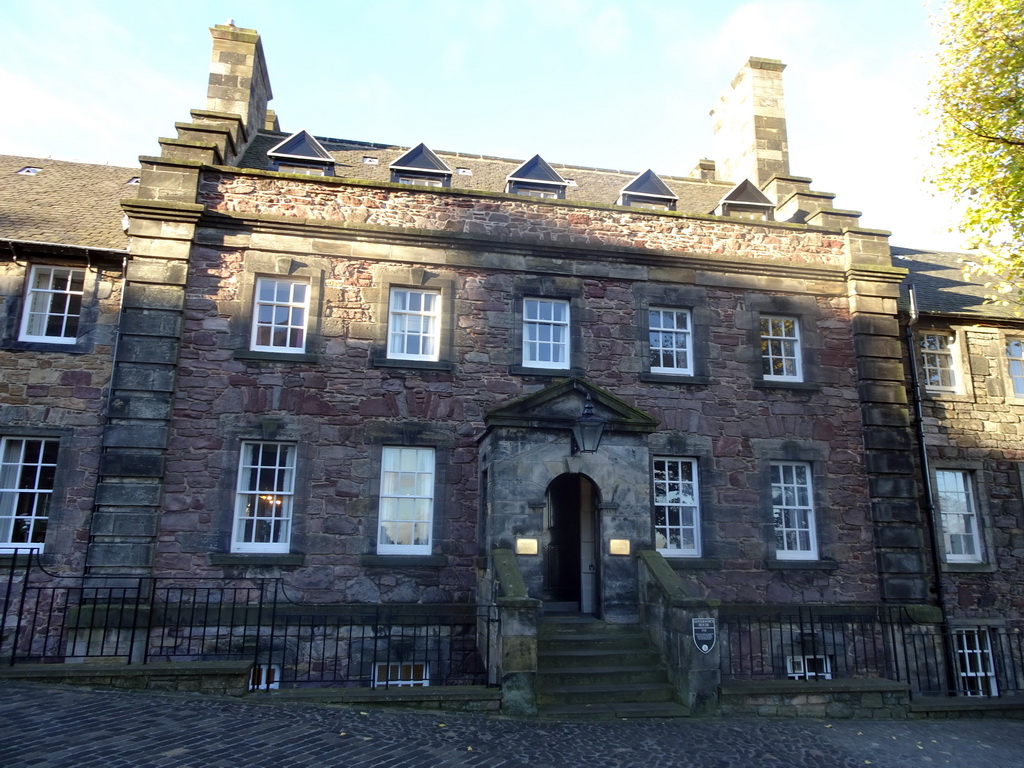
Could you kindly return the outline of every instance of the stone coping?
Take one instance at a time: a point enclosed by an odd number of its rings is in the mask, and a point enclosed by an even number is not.
[[[216,675],[248,675],[252,667],[252,661],[176,662],[139,663],[133,664],[106,659],[85,663],[29,664],[0,668],[0,679],[19,680],[43,680],[102,677],[147,677],[171,675],[185,677]]]
[[[955,697],[939,696],[920,696],[911,700],[910,709],[911,713],[926,714],[940,714],[1013,711],[1019,716],[1024,716],[1024,695],[996,698],[970,697],[962,696]]]
[[[720,684],[721,695],[757,695],[772,694],[795,695],[803,694],[814,695],[837,693],[880,692],[909,693],[910,684],[879,678],[844,678],[828,680],[749,680],[725,681]]]

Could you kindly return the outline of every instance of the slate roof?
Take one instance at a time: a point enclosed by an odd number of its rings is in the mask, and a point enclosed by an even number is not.
[[[336,160],[336,176],[373,182],[389,182],[391,178],[390,166],[411,148],[384,144],[318,137],[321,144]],[[505,192],[508,175],[524,164],[524,160],[433,150],[440,160],[455,171],[451,183],[453,188],[472,191]],[[639,172],[585,167],[550,163],[551,167],[562,177],[576,182],[565,189],[565,200],[571,202],[587,202],[602,205],[615,205],[623,187],[635,179]],[[677,211],[701,214],[712,214],[721,199],[735,185],[731,183],[661,175],[661,179],[678,198]],[[269,170],[266,152],[289,134],[262,130],[252,141],[238,164],[242,168]],[[364,164],[363,157],[373,157],[379,161],[376,165]],[[459,173],[460,167],[470,171],[471,175]]]
[[[122,250],[128,248],[128,239],[122,228],[121,199],[135,196],[137,187],[127,184],[130,179],[139,175],[138,169],[26,157],[0,155],[0,239],[69,244],[79,246]],[[18,175],[18,171],[27,166],[41,168],[41,172],[35,175]]]
[[[964,278],[960,259],[969,255],[964,253],[929,251],[895,246],[891,248],[893,265],[910,270],[901,290],[901,309],[909,310],[908,286],[913,285],[920,314],[940,314],[953,315],[981,320],[986,319],[996,321],[1013,320],[1017,322],[1024,322],[1021,318],[1014,315],[1013,308],[984,303],[988,291],[980,280],[968,282]]]

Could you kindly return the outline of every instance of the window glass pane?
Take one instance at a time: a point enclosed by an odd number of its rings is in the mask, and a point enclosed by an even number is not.
[[[655,457],[652,467],[652,477],[654,496],[654,519],[656,547],[665,554],[680,556],[699,556],[699,514],[696,463],[694,459],[678,459]]]
[[[256,350],[296,353],[304,351],[306,325],[308,318],[309,285],[303,282],[259,277],[257,282],[253,315],[252,348]]]
[[[555,300],[525,299],[523,307],[523,364],[551,368],[568,368],[569,348],[569,337],[568,333],[569,311],[568,302]]]
[[[798,321],[794,318],[763,316],[760,320],[762,371],[766,378],[798,381],[802,379],[800,358],[799,331]]]
[[[981,562],[978,519],[970,473],[957,470],[938,470],[935,474],[935,481],[937,492],[937,501],[941,522],[947,561],[956,562]]]
[[[3,438],[0,450],[0,546],[43,550],[56,473],[56,462],[59,445],[58,441],[27,438]]]
[[[432,448],[386,447],[382,449],[378,543],[378,553],[407,554],[430,554],[433,506],[435,456]]]
[[[783,559],[817,559],[817,550],[810,468],[807,463],[778,462],[770,464],[769,473],[771,483],[772,515],[775,527],[776,557]]]
[[[234,534],[232,538],[232,552],[289,552],[290,526],[293,508],[296,452],[294,444],[260,443],[242,443],[236,495]]]
[[[393,359],[438,360],[439,351],[440,317],[440,294],[435,291],[428,291],[396,288],[391,291],[389,315],[388,346],[388,356]]]
[[[77,337],[80,317],[84,284],[84,270],[69,268],[38,266],[31,267],[20,335],[21,340],[35,340],[53,343],[74,343]]]

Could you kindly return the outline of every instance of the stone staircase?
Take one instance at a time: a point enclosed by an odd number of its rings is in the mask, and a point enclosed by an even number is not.
[[[670,684],[662,656],[638,625],[614,625],[589,617],[575,616],[545,616],[538,627],[538,658],[537,697],[539,713],[542,717],[565,719],[588,718],[681,717],[690,715],[688,708],[676,702],[674,687]]]

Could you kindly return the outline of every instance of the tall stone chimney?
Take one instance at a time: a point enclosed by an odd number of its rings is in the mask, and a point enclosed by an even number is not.
[[[238,115],[241,119],[243,130],[242,144],[246,144],[256,131],[264,128],[267,120],[268,102],[272,99],[272,95],[266,63],[259,34],[254,30],[242,29],[229,24],[211,27],[213,43],[206,107],[208,111]]]
[[[760,188],[775,175],[789,176],[788,145],[783,96],[782,73],[786,65],[776,60],[751,57],[733,80],[711,113],[714,125],[714,149],[718,180],[738,183],[748,178]]]

